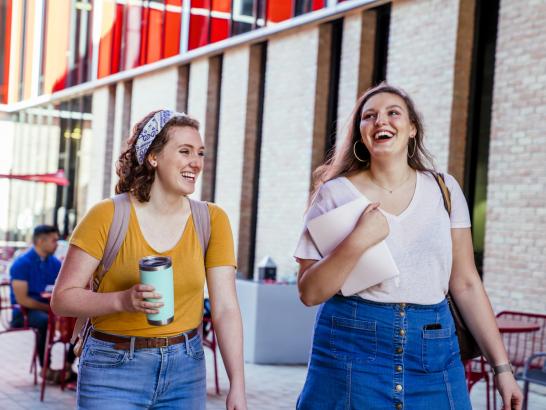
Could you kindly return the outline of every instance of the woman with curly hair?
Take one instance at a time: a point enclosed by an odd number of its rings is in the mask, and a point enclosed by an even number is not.
[[[469,212],[463,193],[456,180],[450,174],[441,180],[423,143],[423,125],[412,100],[402,89],[383,83],[363,93],[355,105],[348,132],[335,155],[315,171],[315,192],[306,216],[307,221],[354,200],[365,197],[371,203],[360,216],[353,231],[328,255],[321,255],[305,228],[294,255],[300,265],[298,284],[301,300],[307,305],[321,304],[317,318],[307,378],[297,405],[298,410],[368,409],[455,410],[471,409],[454,321],[445,295],[449,290],[494,372],[496,385],[504,402],[503,410],[521,409],[522,395],[514,378],[492,309],[474,263]],[[351,295],[341,295],[340,289],[362,254],[385,239],[400,273],[398,278],[390,279]],[[451,194],[450,207],[441,193],[446,185]]]
[[[199,131],[199,123],[188,115],[161,109],[149,114],[135,126],[126,151],[121,154],[117,168],[119,179],[115,193],[127,193],[130,201],[130,216],[126,236],[111,267],[104,276],[96,292],[89,290],[86,285],[98,275],[114,213],[114,202],[110,199],[104,200],[93,207],[77,226],[72,236],[69,249],[54,290],[51,307],[61,316],[92,317],[92,326],[80,359],[77,406],[81,409],[103,408],[108,409],[205,409],[206,385],[204,354],[198,329],[203,317],[203,290],[206,279],[212,306],[212,316],[230,383],[226,405],[227,409],[246,410],[243,366],[241,317],[235,290],[235,260],[232,234],[227,214],[215,204],[209,203],[210,237],[206,250],[202,250],[188,196],[194,192],[196,180],[203,168],[205,151]],[[162,297],[152,286],[140,283],[139,259],[152,255],[168,257],[172,260],[174,291],[174,321],[158,327],[147,322],[146,314],[157,313],[163,302],[147,300]]]

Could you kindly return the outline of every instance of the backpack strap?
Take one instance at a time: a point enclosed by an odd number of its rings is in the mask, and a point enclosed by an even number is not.
[[[108,237],[101,263],[102,267],[98,274],[93,281],[93,291],[97,291],[101,281],[106,273],[111,267],[127,234],[128,226],[130,218],[130,211],[131,209],[129,195],[128,193],[122,193],[116,195],[112,198],[114,203],[114,213],[111,225],[109,229]]]
[[[204,260],[206,255],[210,238],[211,232],[211,224],[209,210],[207,202],[192,199],[188,198],[192,215],[193,222],[196,230],[197,234],[201,247]]]
[[[442,173],[433,173],[433,175],[441,191],[444,203],[444,206],[449,215],[451,215],[451,197],[450,192],[446,184],[444,176]]]
[[[97,276],[90,281],[90,288],[96,293],[105,274],[111,267],[125,238],[128,228],[130,217],[130,201],[128,193],[122,193],[114,196],[112,199],[114,203],[114,212],[112,221],[110,226],[106,245],[103,253],[103,257],[101,261],[101,268]],[[83,317],[79,317],[75,324],[71,339],[71,343],[75,344],[78,335],[83,344],[91,328],[89,318]],[[80,355],[82,346],[80,346]]]

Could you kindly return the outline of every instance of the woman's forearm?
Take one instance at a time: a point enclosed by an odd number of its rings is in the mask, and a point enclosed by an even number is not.
[[[320,304],[334,295],[340,290],[343,284],[361,256],[363,252],[370,248],[374,243],[366,241],[355,235],[350,235],[343,241],[342,241],[334,251],[323,259],[315,263],[301,274],[298,284],[300,294],[300,298],[305,305],[310,306]]]
[[[488,362],[493,366],[509,362],[508,356],[498,329],[492,307],[482,284],[478,279],[473,284],[458,291],[451,292],[464,319],[470,331],[476,340]]]
[[[212,319],[222,357],[231,385],[240,387],[244,389],[244,378],[243,347],[242,324],[240,312],[238,308],[231,308],[215,313],[213,309]]]
[[[75,317],[93,317],[116,313],[122,311],[121,292],[97,293],[90,290],[75,287],[73,288],[66,288],[62,290],[54,291],[51,302],[51,307],[55,314],[62,316]]]

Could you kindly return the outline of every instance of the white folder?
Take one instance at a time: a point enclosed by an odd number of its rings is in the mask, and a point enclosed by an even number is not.
[[[366,198],[362,197],[336,208],[309,221],[307,227],[313,240],[323,257],[331,253],[353,230],[363,211],[370,203]],[[391,278],[398,279],[399,270],[385,241],[381,241],[364,252],[347,278],[341,289],[343,296],[351,296]]]

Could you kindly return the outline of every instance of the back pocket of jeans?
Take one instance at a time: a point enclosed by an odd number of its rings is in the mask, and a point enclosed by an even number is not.
[[[331,337],[330,343],[332,352],[336,358],[348,361],[365,362],[369,362],[375,360],[377,349],[377,345],[376,322],[369,320],[359,320],[332,316]]]
[[[456,356],[456,352],[453,343],[454,333],[452,328],[443,328],[441,329],[435,329],[423,330],[422,337],[422,355],[423,369],[427,372],[438,372],[446,370],[453,362]]]

